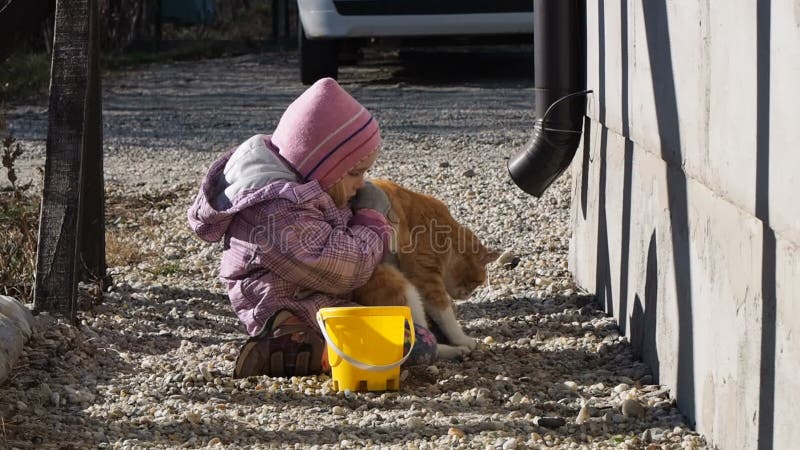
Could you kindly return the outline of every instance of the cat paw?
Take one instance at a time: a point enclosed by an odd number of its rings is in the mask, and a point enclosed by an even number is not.
[[[470,349],[464,346],[453,346],[442,344],[437,344],[437,359],[456,359],[468,354],[472,351]]]
[[[465,335],[451,341],[454,346],[465,347],[469,349],[470,351],[475,349],[477,346],[477,341],[473,338]]]

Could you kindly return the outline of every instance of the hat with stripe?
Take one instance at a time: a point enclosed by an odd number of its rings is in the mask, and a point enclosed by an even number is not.
[[[323,78],[313,84],[286,109],[271,137],[271,141],[281,155],[305,181],[317,180],[323,189],[327,190],[344,177],[346,173],[377,150],[381,141],[379,126],[369,111],[360,104],[332,78]]]

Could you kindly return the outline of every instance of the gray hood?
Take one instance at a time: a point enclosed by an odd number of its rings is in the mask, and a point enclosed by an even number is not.
[[[266,186],[275,181],[298,181],[298,177],[279,156],[267,147],[268,135],[259,134],[250,138],[239,146],[230,157],[225,165],[222,176],[218,180],[216,191],[218,195],[213,199],[214,207],[219,210],[223,210],[229,208],[237,194]]]

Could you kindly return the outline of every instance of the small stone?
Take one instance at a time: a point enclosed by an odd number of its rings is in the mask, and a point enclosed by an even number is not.
[[[201,423],[202,419],[199,414],[190,411],[190,412],[185,413],[184,418],[188,421],[193,424],[197,424]]]
[[[499,266],[505,268],[506,270],[510,270],[516,268],[521,260],[519,257],[514,255],[513,251],[509,249],[505,251],[499,256],[495,262]]]
[[[209,446],[213,446],[222,445],[222,442],[220,438],[217,437],[210,439],[207,445]]]
[[[203,363],[201,363],[198,367],[198,369],[201,375],[206,382],[210,382],[214,381],[214,378],[209,369],[207,364]]]
[[[502,449],[505,450],[515,450],[517,447],[517,439],[515,438],[510,438],[503,443]]]
[[[493,344],[495,341],[495,339],[491,336],[487,336],[483,339],[483,343],[488,345],[489,344]]]
[[[588,408],[586,404],[584,404],[581,408],[576,418],[575,423],[579,425],[584,423],[588,421],[590,417],[590,416]]]
[[[564,385],[570,392],[576,392],[578,389],[578,384],[573,381],[566,381],[565,380]]]
[[[465,436],[465,435],[464,431],[460,429],[455,427],[452,427],[448,429],[448,435],[453,436],[457,438],[461,438]]]
[[[332,413],[335,415],[342,416],[346,415],[346,410],[344,407],[337,405],[332,407]]]
[[[652,435],[650,429],[646,429],[641,435],[641,440],[646,443],[650,443],[652,440]]]
[[[469,178],[474,177],[476,174],[474,170],[472,169],[468,169],[462,173],[462,176]]]
[[[621,407],[622,414],[626,417],[633,417],[640,418],[644,416],[645,410],[642,404],[638,400],[632,399],[627,399],[622,402]]]
[[[662,409],[667,410],[671,409],[672,405],[672,401],[668,400],[663,400],[665,401],[658,401],[654,403],[653,408],[658,409]]]
[[[450,163],[445,161],[446,162],[441,162],[439,165],[440,168],[449,168],[451,166]]]
[[[629,385],[624,383],[621,383],[614,387],[614,392],[619,393],[621,393],[629,389]]]
[[[423,422],[420,418],[416,417],[412,417],[407,420],[407,426],[410,428],[414,429],[419,428],[424,426]]]
[[[551,429],[560,427],[565,425],[566,421],[561,417],[541,417],[534,421],[536,425],[546,428],[551,428]]]

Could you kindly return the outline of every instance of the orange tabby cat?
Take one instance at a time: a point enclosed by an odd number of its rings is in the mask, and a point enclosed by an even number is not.
[[[465,334],[456,320],[453,299],[465,299],[486,280],[486,265],[499,257],[498,252],[487,249],[471,231],[457,222],[452,216],[444,203],[430,196],[411,191],[387,180],[371,180],[374,184],[386,193],[393,207],[388,216],[393,225],[394,234],[391,246],[391,254],[382,264],[378,265],[369,281],[354,292],[354,300],[362,305],[379,306],[409,305],[415,322],[427,327],[426,315],[437,325],[451,345],[440,344],[437,349],[439,358],[452,358],[467,353],[476,347],[476,341]]]

